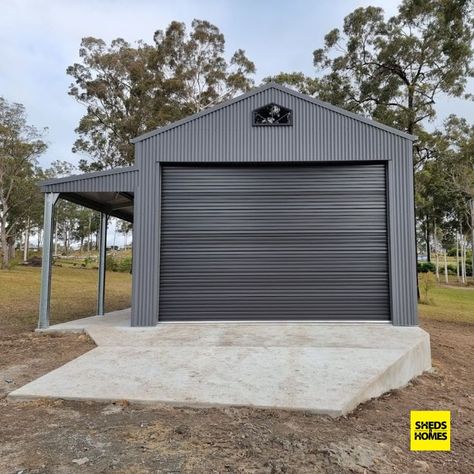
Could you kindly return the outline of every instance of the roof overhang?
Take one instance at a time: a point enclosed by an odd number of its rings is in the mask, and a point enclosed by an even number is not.
[[[65,193],[63,192],[59,194],[61,198],[74,203],[106,214],[115,217],[122,219],[129,222],[133,222],[134,197],[133,193],[92,192],[76,193]]]
[[[70,176],[44,181],[39,184],[41,191],[59,193],[61,198],[97,211],[103,212],[110,215],[133,223],[133,214],[134,194],[138,181],[138,169],[134,167],[116,169]]]

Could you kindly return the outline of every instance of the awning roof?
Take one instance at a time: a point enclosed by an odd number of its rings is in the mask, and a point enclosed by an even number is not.
[[[136,188],[138,179],[138,170],[134,167],[116,169],[84,174],[49,180],[40,183],[40,187],[41,191],[59,193],[61,198],[130,222],[133,222],[133,214],[134,192]]]
[[[60,197],[69,201],[97,211],[103,212],[109,215],[125,220],[129,222],[133,222],[134,193],[92,192],[85,192],[83,193],[60,193]]]

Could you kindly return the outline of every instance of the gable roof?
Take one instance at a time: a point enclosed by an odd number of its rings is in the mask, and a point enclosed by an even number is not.
[[[133,144],[158,135],[187,123],[193,121],[239,102],[268,89],[274,89],[318,106],[344,116],[351,118],[379,129],[413,141],[416,137],[407,133],[360,115],[345,110],[341,108],[298,92],[294,90],[276,83],[272,82],[257,87],[246,93],[223,102],[217,105],[203,110],[178,121],[143,134],[130,140]]]

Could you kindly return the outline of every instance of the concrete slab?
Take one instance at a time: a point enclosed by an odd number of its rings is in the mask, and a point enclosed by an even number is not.
[[[131,309],[127,307],[127,309],[111,312],[103,316],[93,316],[57,324],[53,325],[46,329],[38,329],[37,332],[46,333],[78,332],[87,332],[87,329],[91,327],[130,327],[131,313]]]
[[[60,398],[64,399],[109,401],[125,399],[132,402],[153,403],[169,403],[177,405],[224,405],[300,409],[336,416],[348,413],[360,403],[392,389],[402,387],[411,379],[431,367],[429,335],[418,327],[394,327],[390,325],[368,324],[353,325],[296,323],[161,324],[152,328],[130,328],[127,310],[100,317],[89,318],[53,327],[48,331],[86,331],[94,340],[98,347],[65,365],[11,393],[10,399]]]

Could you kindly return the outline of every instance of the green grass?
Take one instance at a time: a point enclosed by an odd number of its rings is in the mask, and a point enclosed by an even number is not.
[[[428,297],[431,304],[422,304],[418,305],[420,317],[427,319],[456,322],[474,323],[474,287],[451,287],[439,285],[430,290]]]
[[[29,329],[33,329],[37,326],[40,280],[40,268],[35,268],[18,266],[8,271],[0,271],[0,327],[7,327]],[[51,324],[57,323],[93,315],[96,311],[97,285],[97,270],[66,267],[53,267],[52,278],[51,313]],[[125,308],[130,306],[131,287],[131,275],[127,273],[106,272],[106,312]]]
[[[37,325],[40,278],[40,268],[34,268],[18,266],[8,271],[0,271],[0,327],[11,327],[27,329],[34,329]],[[63,267],[53,267],[51,311],[52,309],[51,323],[58,323],[95,314],[97,287],[97,270]],[[429,292],[430,304],[419,304],[419,313],[421,318],[446,321],[474,323],[474,287],[455,287],[437,286]],[[107,272],[106,281],[106,310],[110,311],[130,307],[131,283],[130,273]]]
[[[64,267],[79,268],[98,269],[98,256],[92,256],[92,258],[87,259],[82,257],[74,258],[57,257],[54,260],[55,265]]]

